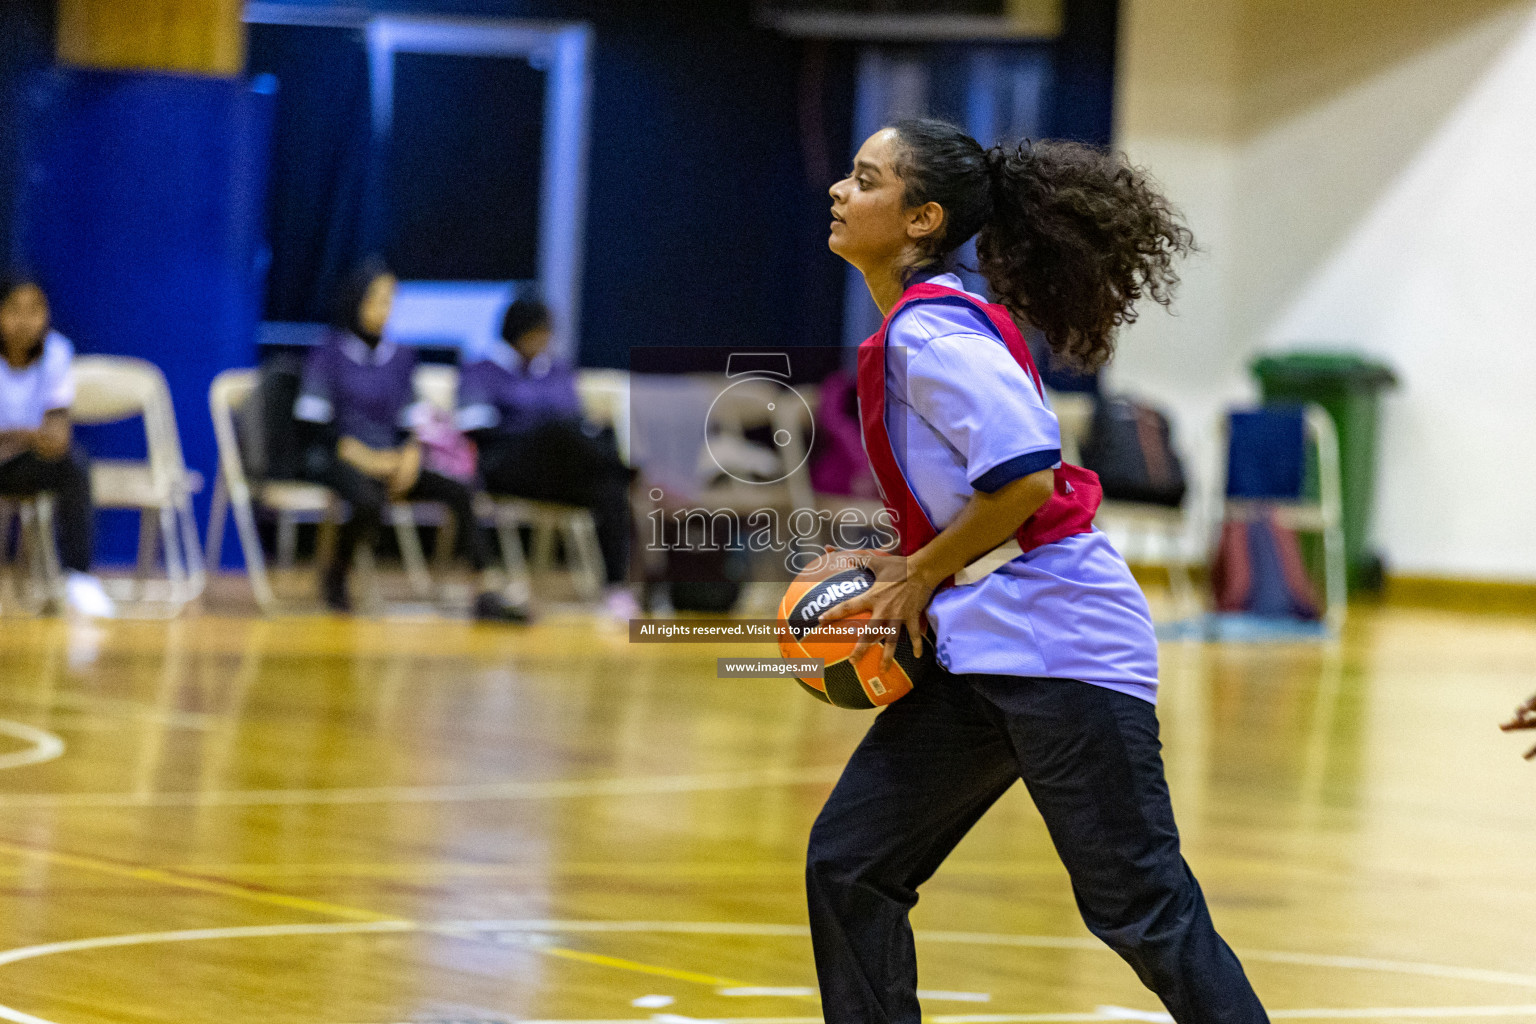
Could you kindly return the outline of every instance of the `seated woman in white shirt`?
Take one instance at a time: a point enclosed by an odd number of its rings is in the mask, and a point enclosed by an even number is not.
[[[94,512],[91,500],[88,456],[73,440],[69,411],[74,395],[69,369],[73,354],[71,342],[50,328],[48,303],[40,285],[24,276],[0,276],[0,393],[0,496],[17,497],[49,492],[54,498],[60,560],[67,572],[66,597],[71,609],[86,615],[111,616],[114,606],[97,579],[89,574],[92,553]]]

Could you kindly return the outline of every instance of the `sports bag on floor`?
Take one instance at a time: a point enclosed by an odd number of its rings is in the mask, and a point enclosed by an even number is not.
[[[1173,447],[1169,422],[1166,416],[1156,409],[1128,398],[1101,396],[1096,401],[1089,431],[1081,447],[1082,466],[1098,474],[1105,500],[1142,502],[1172,507],[1181,506],[1187,486],[1182,463]]]

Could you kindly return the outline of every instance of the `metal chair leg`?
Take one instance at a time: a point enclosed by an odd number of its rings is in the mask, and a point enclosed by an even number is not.
[[[284,511],[279,514],[277,522],[277,548],[276,553],[278,566],[285,569],[292,568],[295,563],[297,539],[297,520],[293,513]]]
[[[450,568],[456,547],[459,524],[454,516],[445,516],[437,530],[432,559],[433,565],[439,573],[446,573]],[[469,524],[468,529],[478,529],[478,524]]]
[[[52,495],[42,494],[36,498],[37,540],[40,554],[41,588],[44,603],[62,599],[64,574],[60,563],[56,544]]]
[[[189,592],[188,600],[192,601],[200,597],[206,585],[207,571],[190,496],[184,494],[177,504],[175,517],[181,531],[181,545],[187,568]]]
[[[331,564],[335,557],[340,522],[343,511],[339,502],[332,500],[322,521],[317,528],[315,557],[318,564],[324,566]]]
[[[364,610],[370,614],[378,614],[383,608],[383,596],[380,578],[372,545],[368,543],[359,543],[354,556],[354,563],[357,573],[365,579],[366,604]]]
[[[158,516],[153,509],[139,509],[140,529],[138,551],[132,593],[135,598],[142,598],[147,589],[147,578],[152,571],[158,552],[158,541],[157,532],[159,528]]]
[[[1323,536],[1325,571],[1325,618],[1331,630],[1335,632],[1341,630],[1347,611],[1347,573],[1342,530],[1336,523],[1325,528]]]
[[[407,506],[394,506],[391,515],[404,566],[411,589],[417,597],[430,598],[433,592],[433,584],[422,548],[414,517]]]
[[[533,534],[532,567],[535,571],[548,572],[553,565],[556,535],[554,526],[542,514],[533,522]]]
[[[217,573],[220,567],[226,522],[229,512],[230,499],[228,482],[221,468],[216,476],[211,499],[206,544],[207,560],[210,571]]]
[[[168,582],[168,602],[178,610],[190,600],[190,576],[180,540],[177,511],[172,504],[158,509],[158,515]]]
[[[518,520],[510,511],[498,505],[495,514],[495,523],[505,572],[508,578],[508,591],[514,601],[525,602],[531,597],[531,585],[528,565],[523,552]]]
[[[8,596],[20,602],[21,598],[17,576],[17,565],[23,554],[21,547],[23,538],[18,537],[17,559],[14,563],[6,559],[11,535],[11,529],[16,509],[11,501],[0,499],[0,562],[5,562],[7,567],[6,580],[9,592]]]
[[[579,593],[587,599],[594,599],[600,596],[605,575],[595,525],[590,513],[583,511],[569,517],[566,523],[570,549],[568,553],[575,583]]]
[[[41,612],[62,595],[62,572],[59,566],[52,527],[51,500],[47,494],[41,494],[20,503],[16,570],[25,565],[27,576],[24,586],[12,576],[18,603],[33,613]]]
[[[276,601],[270,582],[252,507],[248,500],[234,502],[233,509],[236,529],[240,542],[248,576],[256,602],[264,614],[272,614],[276,608]]]

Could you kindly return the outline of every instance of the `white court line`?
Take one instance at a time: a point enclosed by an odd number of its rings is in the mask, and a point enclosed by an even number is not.
[[[1382,959],[1259,950],[1243,950],[1241,960],[1340,969],[1354,969],[1385,973],[1392,973],[1536,989],[1536,976],[1482,969]],[[923,932],[922,937],[928,942],[1057,948],[1108,950],[1095,939],[1085,938],[995,935],[986,933],[952,932]]]
[[[23,723],[0,719],[0,733],[30,744],[32,748],[0,756],[0,770],[15,768],[46,762],[57,758],[65,752],[65,742],[55,734]]]
[[[966,1015],[936,1015],[925,1018],[933,1024],[1054,1024],[1058,1022],[1100,1022],[1121,1020],[1170,1019],[1165,1015],[1159,1016],[1143,1015],[1136,1011],[1137,1017],[1123,1012],[1108,1012],[1101,1009],[1093,1012],[1081,1013],[1045,1013]]]
[[[1317,1011],[1301,1010],[1289,1010],[1271,1011],[1269,1015],[1274,1019],[1434,1019],[1438,1018],[1536,1016],[1536,1004],[1520,1006],[1377,1008],[1321,1010]]]
[[[150,793],[41,793],[0,795],[0,808],[153,807],[194,806],[267,806],[494,801],[645,795],[715,791],[774,786],[819,784],[835,781],[842,771],[842,764],[804,768],[760,768],[740,771],[602,779],[488,783],[455,785]]]
[[[1464,981],[1484,984],[1536,989],[1536,977],[1507,972],[1405,961],[1392,961],[1380,959],[1255,950],[1246,950],[1241,954],[1244,959],[1271,963],[1343,969],[1353,969]]]
[[[103,936],[0,951],[0,966],[51,955],[105,948],[194,941],[320,935],[421,932],[457,936],[499,932],[630,933],[803,937],[809,934],[806,926],[731,922],[578,921],[540,919],[525,920],[425,922],[401,921],[344,922],[232,927]],[[1263,951],[1238,951],[1245,960],[1445,978],[1536,989],[1536,976],[1400,961]],[[1294,1020],[1398,1020],[1458,1018],[1536,1017],[1536,1004],[1495,1006],[1313,1009],[1271,1010],[1271,1018]],[[1037,1024],[1146,1019],[1145,1011],[1129,1011],[1105,1006],[1090,1014],[1022,1014],[934,1015],[931,1024]],[[918,932],[918,940],[1080,950],[1082,939],[1072,937],[946,932]],[[715,1024],[820,1024],[817,1017],[777,1018],[708,1018]],[[0,1020],[21,1024],[59,1024],[1,1005]],[[648,1018],[629,1018],[603,1022],[563,1020],[523,1021],[518,1024],[643,1024]],[[1143,1015],[1128,1019],[1127,1012]]]
[[[1536,1005],[1529,1006],[1365,1008],[1312,1009],[1269,1011],[1271,1019],[1309,1020],[1405,1020],[1474,1017],[1484,1018],[1536,1016]],[[1106,1007],[1099,1011],[1082,1013],[1036,1013],[981,1015],[935,1015],[927,1019],[933,1024],[1100,1024],[1115,1021],[1170,1021],[1167,1014]],[[654,1015],[648,1018],[518,1020],[514,1024],[657,1024],[663,1016],[672,1021],[690,1020],[710,1024],[824,1024],[821,1016],[684,1018],[676,1015]],[[492,1017],[486,1024],[502,1024]],[[388,1024],[422,1024],[402,1021]],[[506,1018],[507,1024],[513,1024],[512,1018]],[[35,1017],[28,1024],[38,1024]]]
[[[750,986],[742,987],[717,988],[715,994],[723,997],[742,998],[776,997],[795,998],[816,997],[819,993],[815,987],[790,986],[786,987]],[[970,1002],[983,1003],[992,1001],[989,993],[919,989],[916,994],[920,1000],[939,1002]]]
[[[116,935],[58,942],[18,948],[0,952],[0,965],[57,954],[114,947],[225,939],[378,932],[401,932],[430,930],[419,924],[403,920],[396,921],[323,923],[215,928]]]
[[[1269,1010],[1267,1015],[1274,1020],[1410,1020],[1460,1018],[1536,1017],[1536,1004],[1505,1006],[1336,1008]],[[961,1015],[935,1015],[929,1018],[933,1024],[1027,1024],[1031,1022],[1076,1020],[1087,1021],[1131,1020],[1168,1022],[1172,1019],[1166,1014],[1124,1010],[1117,1007],[1103,1007],[1099,1013],[1076,1015],[1021,1014]],[[741,1019],[721,1018],[718,1024],[742,1024]],[[575,1024],[575,1022],[551,1022],[545,1024]]]

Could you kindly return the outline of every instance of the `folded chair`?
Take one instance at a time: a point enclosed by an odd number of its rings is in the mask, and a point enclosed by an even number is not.
[[[1330,415],[1318,404],[1280,406],[1230,413],[1224,420],[1226,435],[1225,481],[1217,493],[1223,496],[1218,522],[1249,522],[1270,518],[1280,527],[1298,533],[1311,533],[1321,536],[1323,568],[1323,617],[1329,629],[1335,633],[1342,627],[1347,610],[1346,569],[1342,522],[1342,488],[1337,433]],[[1316,495],[1306,493],[1308,452],[1316,462]]]
[[[188,470],[184,461],[170,395],[164,374],[150,362],[131,357],[93,355],[77,357],[70,366],[76,396],[69,415],[76,424],[103,424],[141,417],[145,430],[147,454],[143,460],[97,459],[92,462],[92,493],[95,507],[137,510],[140,516],[140,539],[136,577],[117,596],[144,611],[175,614],[199,596],[207,579],[190,496],[202,488],[202,477]],[[164,571],[163,579],[149,579],[161,554]]]

